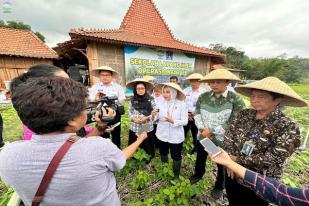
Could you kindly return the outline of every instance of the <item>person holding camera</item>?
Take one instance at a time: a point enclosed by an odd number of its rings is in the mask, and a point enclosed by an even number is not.
[[[17,141],[6,145],[0,154],[0,176],[2,180],[16,191],[26,205],[38,205],[42,203],[46,205],[102,205],[119,206],[120,202],[116,188],[116,182],[113,172],[124,167],[126,159],[130,158],[139,146],[147,137],[147,133],[142,133],[134,143],[121,151],[109,140],[96,136],[85,138],[79,138],[75,133],[86,124],[87,118],[86,105],[87,89],[80,83],[68,78],[58,77],[39,77],[29,79],[18,86],[13,93],[12,102],[22,122],[35,133],[30,141]],[[103,111],[103,116],[114,116],[115,112],[109,108]]]
[[[170,151],[173,162],[173,166],[174,178],[178,178],[180,174],[181,164],[182,157],[181,156],[184,138],[184,131],[183,126],[187,124],[188,120],[188,110],[186,105],[184,101],[185,96],[182,90],[178,84],[174,83],[163,83],[157,85],[162,91],[163,100],[158,103],[157,107],[160,111],[154,113],[155,117],[158,121],[156,135],[158,139],[158,143],[160,152],[161,160],[164,164],[168,162],[168,155]]]
[[[118,74],[115,70],[110,67],[106,66],[102,66],[91,71],[90,74],[100,79],[100,82],[96,84],[91,87],[89,97],[90,101],[96,101],[100,100],[103,96],[110,97],[117,97],[120,105],[123,106],[125,102],[126,97],[123,89],[120,85],[114,82],[113,80]],[[112,138],[112,142],[119,148],[120,148],[121,142],[120,137],[121,131],[121,127],[120,125],[116,127],[115,127],[113,131],[111,132]],[[116,124],[121,122],[121,116],[124,112],[123,109],[116,111],[116,115],[113,121],[108,124],[108,126]],[[109,133],[104,133],[103,137],[105,138],[109,138]]]
[[[148,138],[141,144],[141,148],[144,149],[147,154],[151,156],[151,160],[155,156],[154,139],[153,128],[154,130],[153,121],[153,112],[156,108],[155,100],[148,92],[152,90],[153,86],[151,83],[141,78],[138,78],[128,83],[127,84],[127,88],[132,89],[134,94],[130,102],[129,101],[128,113],[130,121],[130,126],[128,144],[130,144],[135,141],[138,135],[143,132],[147,132]]]
[[[225,69],[215,69],[208,74],[200,81],[207,82],[212,90],[204,93],[200,95],[197,101],[194,118],[196,126],[199,130],[198,139],[209,138],[217,145],[220,146],[224,143],[224,132],[228,127],[231,119],[235,117],[238,112],[244,108],[244,102],[240,96],[227,90],[227,87],[230,82],[241,80],[239,78],[229,71]],[[198,141],[194,175],[190,177],[191,184],[193,184],[201,180],[205,172],[205,167],[208,154],[204,149],[200,142]],[[211,196],[215,199],[218,199],[222,196],[225,183],[225,174],[223,166],[217,164],[217,175],[214,187],[211,192]]]
[[[242,110],[232,122],[225,134],[225,139],[223,148],[229,153],[232,160],[253,171],[276,179],[280,179],[283,173],[283,167],[288,157],[292,155],[300,145],[300,131],[298,125],[289,118],[280,110],[280,106],[286,106],[305,107],[309,104],[304,100],[285,83],[275,77],[268,77],[263,79],[241,86],[235,88],[236,92],[249,97],[252,108],[248,109]],[[226,178],[226,188],[227,196],[230,206],[247,205],[249,201],[252,206],[259,206],[268,205],[268,202],[262,199],[247,187],[251,186],[239,179],[235,178]],[[233,173],[228,169],[229,177]]]
[[[12,94],[20,84],[23,83],[32,78],[43,77],[49,77],[56,76],[60,77],[69,78],[68,74],[65,71],[58,67],[52,65],[44,64],[39,64],[33,66],[29,68],[27,72],[16,77],[12,80],[10,86]],[[104,131],[103,130],[99,131],[99,129],[91,127],[92,126],[85,126],[80,129],[77,133],[77,135],[81,137],[94,136],[98,136],[102,135]],[[30,140],[32,137],[33,133],[27,126],[23,125],[23,135],[22,139],[25,140]],[[99,118],[97,122],[97,127],[100,128],[101,121]]]

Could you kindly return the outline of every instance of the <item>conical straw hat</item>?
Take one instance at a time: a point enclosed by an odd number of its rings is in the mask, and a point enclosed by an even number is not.
[[[199,81],[206,82],[210,80],[228,80],[233,82],[237,82],[241,80],[235,75],[231,72],[225,69],[218,69],[214,70],[209,73]]]
[[[203,75],[199,73],[194,73],[190,75],[185,79],[188,80],[201,80],[203,77]]]
[[[147,75],[142,77],[144,78],[142,79],[144,79],[149,82],[154,80],[155,78],[153,76]]]
[[[186,96],[185,95],[183,91],[179,85],[175,83],[169,82],[167,83],[160,83],[156,85],[156,88],[159,88],[161,91],[163,87],[166,86],[173,88],[177,90],[177,94],[176,98],[179,100],[184,100]]]
[[[134,90],[134,88],[135,84],[140,83],[144,83],[146,88],[146,91],[149,91],[153,89],[153,84],[147,81],[143,78],[138,78],[134,79],[134,80],[127,83],[126,86],[128,88]]]
[[[266,91],[280,94],[284,96],[281,105],[287,106],[302,107],[308,106],[308,103],[301,97],[290,87],[285,83],[279,79],[275,77],[266,77],[266,78],[244,85],[236,87],[235,89],[237,92],[246,96],[250,96],[251,94],[251,90],[253,89],[262,90]]]
[[[90,74],[96,77],[99,77],[99,73],[102,71],[108,71],[112,72],[113,77],[116,77],[118,74],[119,73],[115,71],[115,70],[108,66],[103,66],[99,67],[91,71],[90,70]]]

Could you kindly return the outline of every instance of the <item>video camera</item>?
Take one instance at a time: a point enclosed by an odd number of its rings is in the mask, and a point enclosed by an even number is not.
[[[106,116],[104,115],[103,111],[109,108],[113,109],[116,113],[117,114],[122,115],[125,113],[124,108],[124,106],[118,104],[118,97],[116,96],[106,97],[108,96],[102,96],[99,100],[92,102],[91,101],[92,106],[90,106],[86,109],[87,111],[87,124],[95,122],[95,114],[98,110],[100,120],[106,122],[110,122],[114,120],[114,117]]]

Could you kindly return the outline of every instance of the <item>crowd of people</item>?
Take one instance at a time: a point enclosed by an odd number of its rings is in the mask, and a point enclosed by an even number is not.
[[[291,193],[285,192],[284,200],[269,196],[271,189],[278,191],[282,186],[275,181],[281,178],[284,162],[300,145],[300,134],[299,127],[281,111],[282,106],[308,107],[307,103],[286,84],[277,78],[269,77],[244,85],[229,89],[230,85],[240,82],[239,78],[226,69],[216,69],[204,76],[196,72],[186,77],[186,82],[191,85],[184,89],[180,87],[176,76],[170,77],[170,82],[154,84],[151,77],[137,78],[127,83],[126,88],[133,90],[133,95],[128,102],[128,114],[130,122],[129,134],[122,134],[120,125],[122,112],[107,107],[95,113],[96,127],[86,126],[87,118],[86,103],[97,101],[104,97],[117,97],[119,105],[124,105],[126,98],[123,88],[114,80],[118,74],[115,70],[107,66],[99,67],[89,73],[101,80],[88,90],[81,84],[69,78],[65,72],[57,67],[49,65],[35,65],[28,72],[14,79],[11,84],[12,102],[22,122],[25,131],[23,140],[8,144],[0,153],[0,176],[5,183],[13,187],[26,205],[45,203],[43,205],[120,205],[113,172],[124,167],[127,159],[140,147],[150,156],[148,163],[154,158],[158,147],[162,164],[167,163],[171,154],[174,176],[176,180],[181,173],[183,143],[190,130],[192,138],[192,154],[196,155],[194,174],[189,179],[193,185],[202,179],[206,171],[206,162],[208,155],[217,165],[216,180],[210,195],[215,199],[220,199],[225,188],[230,206],[248,205],[267,205],[271,202],[288,206],[287,199],[295,205],[308,205],[309,190],[305,189]],[[200,141],[207,137],[224,150],[218,156],[214,157],[206,152]],[[241,95],[249,97],[252,108],[246,108]],[[121,139],[128,135],[128,146],[121,150]],[[53,169],[49,182],[45,180],[46,173],[50,173]],[[111,117],[112,121],[103,121],[102,116]],[[56,167],[53,159],[58,159],[60,163]],[[58,148],[66,147],[64,152]],[[47,185],[44,191],[41,185]],[[207,83],[207,88],[200,84]],[[117,125],[110,130],[106,128]]]

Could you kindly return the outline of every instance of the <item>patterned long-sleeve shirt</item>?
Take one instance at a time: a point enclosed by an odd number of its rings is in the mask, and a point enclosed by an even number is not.
[[[300,144],[300,134],[299,127],[291,119],[287,117],[278,109],[269,114],[265,119],[259,120],[255,119],[256,111],[252,109],[245,109],[239,113],[237,117],[233,120],[225,135],[224,148],[228,153],[237,157],[237,162],[245,167],[264,175],[275,178],[281,178],[283,165],[286,160],[296,149]],[[252,145],[253,149],[251,155],[246,155],[242,150],[246,143]]]
[[[221,146],[224,139],[224,135],[225,131],[229,124],[230,120],[236,116],[238,112],[242,110],[244,106],[243,99],[239,95],[227,90],[220,96],[218,97],[215,96],[213,91],[206,92],[200,95],[197,101],[196,106],[195,115],[194,117],[196,126],[200,130],[207,127],[214,136],[214,139],[216,144]]]
[[[309,188],[294,188],[288,187],[278,182],[272,178],[267,177],[249,170],[246,170],[245,177],[244,181],[248,184],[255,193],[263,199],[269,202],[277,204],[281,206],[288,206],[292,205],[297,206],[309,206]]]
[[[149,118],[146,123],[142,124],[138,124],[133,122],[133,118],[136,117],[140,117],[145,116],[138,111],[132,106],[131,101],[129,101],[128,112],[129,119],[131,120],[130,129],[131,130],[136,133],[140,133],[142,131],[149,132],[153,130],[154,119],[150,115]],[[156,108],[156,104],[154,99],[153,97],[150,99],[152,108],[154,109]]]

